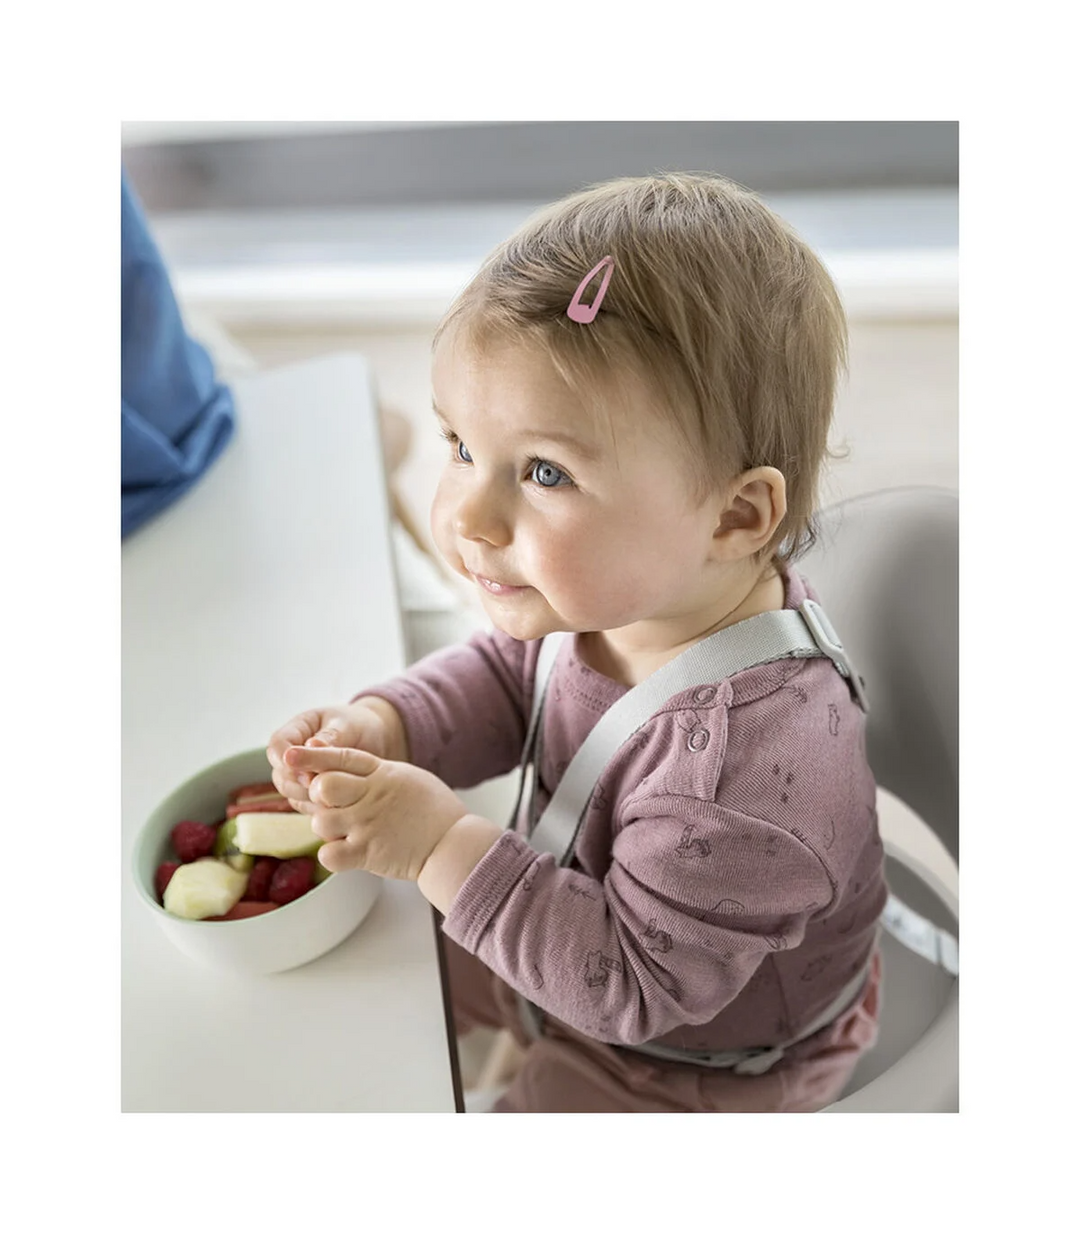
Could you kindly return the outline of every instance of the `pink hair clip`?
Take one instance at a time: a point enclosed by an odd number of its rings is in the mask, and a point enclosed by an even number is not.
[[[589,324],[594,320],[603,300],[612,276],[614,265],[614,258],[610,255],[605,257],[587,273],[578,286],[567,310],[567,314],[573,321],[583,324]],[[591,305],[582,305],[581,299],[590,282],[603,269],[605,269],[604,277]]]

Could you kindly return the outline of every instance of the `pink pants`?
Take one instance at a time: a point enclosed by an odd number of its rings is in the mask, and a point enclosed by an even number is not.
[[[592,1040],[549,1018],[542,1038],[533,1042],[520,1021],[515,992],[473,956],[444,936],[455,1022],[459,1036],[476,1026],[508,1029],[526,1052],[522,1067],[492,1112],[813,1112],[833,1102],[844,1089],[859,1058],[876,1041],[880,1004],[881,958],[876,952],[863,996],[835,1022],[792,1049],[763,1076],[746,1076],[723,1070],[663,1062]]]

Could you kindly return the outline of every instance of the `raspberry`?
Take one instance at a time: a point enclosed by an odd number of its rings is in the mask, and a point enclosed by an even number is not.
[[[155,873],[154,880],[154,885],[159,899],[163,899],[165,890],[174,872],[179,868],[181,863],[177,862],[164,862],[160,864]]]
[[[280,905],[286,904],[306,893],[314,884],[314,860],[310,857],[298,857],[282,861],[272,876],[269,891],[269,899]]]
[[[175,825],[171,833],[171,840],[177,856],[182,863],[187,863],[212,854],[216,837],[216,828],[209,824],[188,820],[184,820]]]
[[[268,900],[272,878],[279,864],[278,859],[264,856],[256,859],[249,874],[249,879],[242,900],[259,902]]]

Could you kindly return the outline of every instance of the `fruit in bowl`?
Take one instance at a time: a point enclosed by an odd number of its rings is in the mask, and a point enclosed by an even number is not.
[[[135,842],[133,871],[136,890],[161,929],[181,951],[201,962],[238,974],[271,974],[299,966],[329,951],[355,930],[378,898],[383,880],[360,869],[331,873],[318,862],[317,851],[322,842],[311,829],[309,816],[297,813],[272,785],[265,749],[235,755],[195,774],[165,799],[145,822]]]
[[[172,854],[155,871],[155,885],[166,911],[185,920],[236,921],[272,910],[303,895],[330,875],[315,859],[322,840],[312,831],[309,816],[295,811],[271,782],[242,786],[229,794],[225,818],[214,824],[181,819],[171,830]]]

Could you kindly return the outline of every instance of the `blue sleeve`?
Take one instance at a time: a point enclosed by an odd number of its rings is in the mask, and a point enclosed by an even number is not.
[[[126,177],[122,172],[121,263],[121,536],[126,536],[185,493],[216,459],[234,434],[235,412],[231,391],[217,380],[208,352],[187,334],[164,263],[150,234],[143,211]]]

